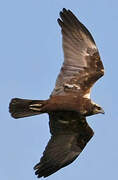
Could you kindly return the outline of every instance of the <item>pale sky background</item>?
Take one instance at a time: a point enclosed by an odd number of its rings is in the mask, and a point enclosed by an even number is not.
[[[117,96],[118,92],[118,12],[118,0],[88,0],[84,1],[76,0],[4,0],[0,2],[0,84],[0,141],[0,180],[36,180],[37,178],[34,174],[33,167],[40,159],[50,136],[48,124],[48,115],[43,115],[15,120],[11,117],[8,111],[9,102],[11,98],[16,97],[34,99],[47,99],[54,87],[55,81],[61,65],[63,61],[63,54],[62,47],[61,32],[56,20],[59,16],[59,12],[64,8],[71,9],[73,12],[80,20],[89,29],[93,36],[99,49],[106,71],[105,76],[98,81],[94,87],[92,93],[92,99],[103,107],[106,113],[105,115],[98,115],[88,118],[88,122],[94,130],[95,134],[84,150],[76,161],[70,165],[47,178],[49,180],[70,180],[74,179],[83,180],[105,180],[118,179],[118,105],[118,100]]]

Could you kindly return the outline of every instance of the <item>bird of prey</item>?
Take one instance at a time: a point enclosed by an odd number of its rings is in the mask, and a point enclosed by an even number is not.
[[[94,133],[92,129],[88,124],[85,117],[100,113],[104,113],[104,110],[98,105],[92,101],[90,97],[91,89],[95,82],[104,75],[104,69],[97,47],[93,38],[89,31],[87,29],[77,18],[71,11],[64,8],[60,13],[60,17],[57,21],[61,28],[63,45],[64,55],[64,62],[62,66],[61,70],[57,78],[55,87],[48,100],[32,100],[16,98],[12,99],[9,106],[9,110],[13,118],[21,118],[30,116],[37,115],[44,113],[48,113],[49,117],[49,125],[50,129],[51,137],[44,151],[39,163],[34,167],[35,173],[39,179],[41,177],[46,177],[54,173],[60,169],[70,164],[77,158],[93,135]]]

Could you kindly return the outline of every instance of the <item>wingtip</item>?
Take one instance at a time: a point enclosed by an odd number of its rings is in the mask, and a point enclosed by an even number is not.
[[[39,167],[39,163],[37,164],[32,168],[35,170],[37,170]]]
[[[65,8],[63,8],[60,12],[59,14],[61,14],[69,12],[69,8],[68,10]]]
[[[61,17],[57,19],[58,24],[62,27],[63,25],[63,21],[65,21],[67,19],[68,11],[66,8],[63,8],[61,12],[60,10],[59,16]]]
[[[39,162],[37,165],[35,165],[33,169],[35,170],[35,174],[37,177],[38,178],[44,177],[44,178],[49,176],[50,175],[50,171],[48,172],[49,169],[48,168],[44,168]]]
[[[62,11],[59,12],[66,13],[71,13],[73,12],[69,9],[63,8]]]
[[[62,27],[63,25],[63,21],[62,23],[61,19],[58,18],[57,20],[58,24]]]
[[[67,9],[65,8],[62,9],[63,12],[67,12]]]

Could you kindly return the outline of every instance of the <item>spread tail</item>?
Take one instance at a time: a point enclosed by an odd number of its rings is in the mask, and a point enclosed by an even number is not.
[[[33,100],[23,99],[15,98],[13,99],[12,99],[9,105],[9,112],[10,112],[12,117],[15,118],[21,118],[31,116],[38,115],[45,112],[41,111],[43,106],[44,105],[46,101],[40,100]]]

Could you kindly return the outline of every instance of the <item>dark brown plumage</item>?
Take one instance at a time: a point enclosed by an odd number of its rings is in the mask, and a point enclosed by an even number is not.
[[[52,112],[54,113],[49,113],[50,123],[50,131],[52,135],[50,140],[43,154],[43,156],[40,161],[34,168],[36,171],[36,175],[38,175],[38,177],[42,177],[42,176],[46,177],[50,175],[58,170],[63,167],[66,166],[74,161],[82,151],[89,140],[90,140],[94,133],[87,123],[85,117],[80,118],[80,116],[75,112]]]
[[[93,135],[93,130],[89,126],[86,120],[86,116],[93,115],[99,113],[104,113],[103,109],[98,105],[91,101],[90,96],[90,92],[93,85],[98,79],[104,75],[104,68],[101,60],[94,39],[86,28],[75,16],[70,10],[63,9],[60,14],[61,19],[58,19],[58,22],[61,28],[63,41],[64,58],[64,62],[59,75],[58,76],[55,87],[49,99],[47,100],[29,100],[16,98],[12,99],[10,103],[9,110],[13,118],[19,118],[36,115],[43,113],[48,113],[50,121],[49,122],[50,130],[51,134],[51,138],[47,146],[39,163],[34,167],[35,173],[38,177],[46,177],[52,174],[61,168],[68,165],[75,160],[84,148]]]

